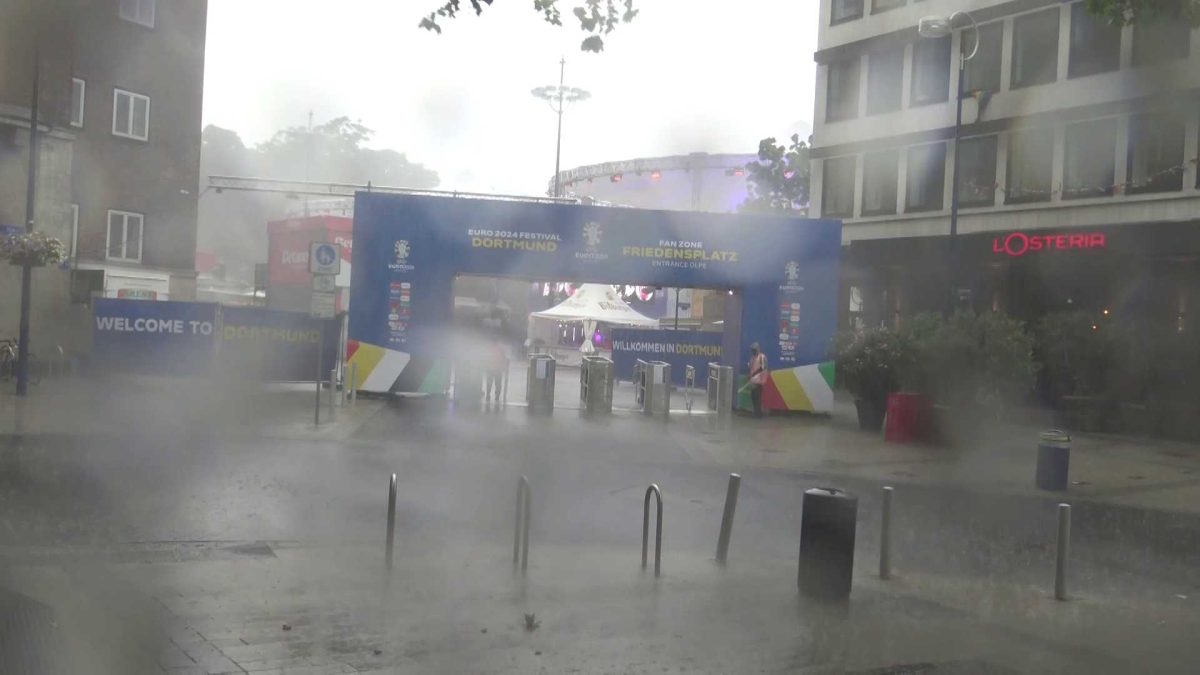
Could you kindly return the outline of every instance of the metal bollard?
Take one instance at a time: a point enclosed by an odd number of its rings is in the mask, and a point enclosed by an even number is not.
[[[386,567],[389,571],[392,569],[393,559],[396,505],[397,495],[397,476],[394,472],[390,478],[388,505],[385,561]]]
[[[655,555],[655,576],[659,577],[661,573],[662,520],[663,516],[663,502],[660,488],[655,484],[651,484],[646,491],[644,502],[643,535],[642,540],[642,560],[641,565],[643,570],[647,567],[648,546],[649,508],[651,493],[657,498],[657,509]]]
[[[529,541],[530,508],[531,492],[527,476],[521,476],[518,483],[516,511],[516,523],[513,546],[513,566],[515,570],[519,564],[523,574],[527,569]]]
[[[716,560],[718,564],[722,565],[726,563],[728,550],[740,486],[741,476],[736,473],[730,473],[725,503],[717,547]]]
[[[1060,600],[1068,600],[1067,587],[1067,580],[1071,511],[1071,505],[1061,502],[1058,506],[1058,525],[1055,582],[1055,599]]]
[[[892,510],[892,497],[894,490],[891,486],[884,486],[882,491],[881,533],[880,548],[880,563],[879,572],[880,578],[885,580],[891,578]]]
[[[352,404],[357,402],[357,391],[359,382],[358,379],[358,369],[356,361],[350,364],[350,399]]]

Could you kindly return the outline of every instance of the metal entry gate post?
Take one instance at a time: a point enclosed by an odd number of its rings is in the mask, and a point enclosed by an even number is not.
[[[580,397],[585,411],[591,413],[612,411],[613,363],[610,359],[600,356],[585,356],[581,365],[581,388]]]
[[[741,476],[736,473],[731,473],[728,480],[727,493],[719,536],[716,557],[717,563],[723,566],[726,562],[732,527],[740,486]]]
[[[548,414],[553,412],[555,392],[556,362],[550,354],[535,354],[530,357],[527,378],[527,390],[526,399],[530,412],[544,412]]]
[[[647,565],[648,551],[649,506],[652,493],[656,497],[657,503],[656,535],[655,546],[655,576],[659,577],[661,573],[661,556],[663,516],[663,502],[660,488],[655,484],[651,484],[646,491],[644,501],[644,508],[641,569],[645,570]]]
[[[693,407],[692,392],[695,386],[696,374],[696,368],[692,365],[686,365],[685,370],[684,393],[686,410],[690,413]]]
[[[513,545],[513,566],[515,570],[519,566],[523,574],[527,569],[529,541],[530,508],[531,494],[529,482],[526,476],[521,476],[518,483],[516,507],[516,521]]]
[[[665,418],[669,417],[671,380],[671,365],[665,362],[655,361],[646,363],[643,369],[644,391],[643,412],[648,415],[661,415]]]

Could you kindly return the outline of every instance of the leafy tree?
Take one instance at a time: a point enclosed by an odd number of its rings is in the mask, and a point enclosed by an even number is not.
[[[388,149],[378,150],[365,147],[373,136],[373,131],[360,123],[341,117],[312,128],[292,127],[282,130],[256,147],[247,147],[235,131],[209,125],[202,132],[201,175],[204,182],[210,174],[290,180],[303,180],[416,188],[433,188],[439,184],[438,173],[408,159],[404,154]],[[238,277],[247,275],[255,262],[261,262],[266,256],[266,222],[284,217],[289,210],[296,210],[295,196],[239,191],[227,191],[220,195],[208,193],[199,202],[198,246],[217,254]]]
[[[810,162],[808,145],[800,139],[798,134],[792,134],[789,146],[777,144],[774,136],[760,141],[757,160],[749,162],[746,166],[747,171],[748,195],[745,200],[738,209],[745,212],[770,213],[806,213],[809,201]]]
[[[608,35],[622,23],[630,23],[640,11],[634,8],[634,0],[575,0],[579,4],[571,11],[580,23],[581,30],[590,35],[581,42],[581,51],[600,52],[604,49],[603,36]],[[441,34],[439,19],[454,19],[463,8],[463,0],[445,0],[444,4],[421,20],[419,27]],[[562,26],[559,0],[533,0],[534,10],[543,14],[543,21],[556,26]],[[484,8],[492,6],[493,0],[467,0],[477,16],[483,13]]]
[[[1200,27],[1200,0],[1086,0],[1088,11],[1096,15],[1106,17],[1118,25],[1131,24],[1140,22],[1186,20],[1194,27]]]

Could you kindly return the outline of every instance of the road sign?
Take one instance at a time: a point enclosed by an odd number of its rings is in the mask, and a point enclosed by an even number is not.
[[[310,246],[310,272],[315,275],[336,275],[340,273],[341,254],[339,245],[326,242],[312,242]]]
[[[336,291],[336,277],[332,275],[313,275],[312,280],[312,288],[314,292],[320,292],[331,293]]]
[[[324,292],[314,291],[312,295],[310,315],[314,318],[325,319],[334,318],[336,311],[336,294],[331,292]]]

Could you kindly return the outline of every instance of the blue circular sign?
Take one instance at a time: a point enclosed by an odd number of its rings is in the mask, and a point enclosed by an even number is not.
[[[318,263],[323,266],[330,266],[334,264],[337,257],[337,253],[335,247],[331,245],[321,245],[316,250],[315,258]]]

